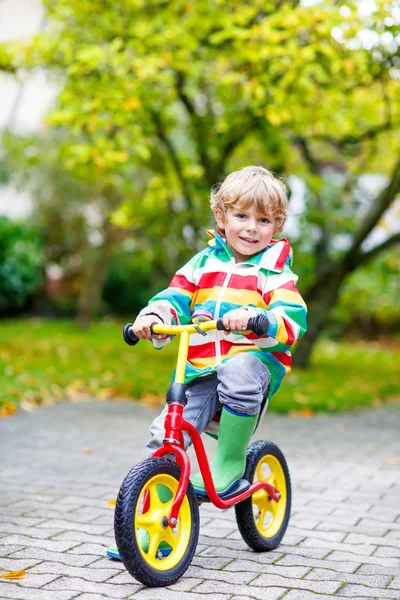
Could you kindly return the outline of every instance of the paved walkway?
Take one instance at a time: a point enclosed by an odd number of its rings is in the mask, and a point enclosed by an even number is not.
[[[400,599],[400,409],[396,407],[349,415],[322,416],[311,419],[289,418],[268,414],[256,438],[273,439],[287,455],[294,486],[294,496],[291,522],[282,545],[275,552],[258,554],[249,550],[238,533],[232,509],[223,512],[206,505],[201,506],[202,527],[196,557],[183,578],[171,588],[146,589],[127,574],[121,563],[104,557],[106,546],[113,541],[113,512],[106,503],[116,497],[119,484],[132,465],[144,456],[143,447],[152,413],[134,403],[105,403],[62,404],[40,409],[31,414],[21,413],[0,423],[0,573],[25,569],[28,577],[12,581],[0,580],[0,599],[43,600],[157,599],[168,600],[236,600],[250,598],[265,600],[322,600],[338,596],[365,599]]]

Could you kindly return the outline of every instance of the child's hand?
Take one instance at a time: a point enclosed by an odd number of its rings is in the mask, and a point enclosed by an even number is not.
[[[244,308],[238,308],[240,309],[235,309],[228,312],[223,316],[223,321],[224,327],[229,331],[225,331],[225,335],[229,335],[230,331],[239,332],[245,331],[247,329],[247,325],[250,318],[249,312]]]
[[[141,339],[150,340],[152,337],[151,328],[150,330],[151,325],[155,323],[159,324],[163,324],[161,319],[155,315],[151,314],[152,315],[145,315],[137,318],[132,326],[133,333]],[[162,339],[166,336],[162,335],[157,335],[157,339]]]

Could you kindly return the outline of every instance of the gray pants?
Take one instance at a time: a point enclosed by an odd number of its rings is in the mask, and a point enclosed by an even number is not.
[[[183,412],[183,417],[195,427],[201,434],[222,404],[234,411],[247,415],[255,415],[259,413],[262,400],[266,396],[270,380],[270,374],[268,369],[260,359],[250,353],[242,352],[219,366],[215,372],[209,375],[200,377],[188,384],[186,394],[188,402]],[[146,447],[150,455],[163,445],[162,444],[165,433],[164,422],[169,406],[166,406],[159,416],[154,420],[150,427],[150,439]],[[186,449],[191,443],[189,436],[184,432]]]

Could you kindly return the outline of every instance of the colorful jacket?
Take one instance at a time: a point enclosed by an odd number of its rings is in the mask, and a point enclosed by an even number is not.
[[[209,231],[213,238],[205,249],[197,254],[175,274],[168,288],[154,296],[140,315],[156,313],[168,324],[189,324],[193,313],[199,311],[211,313],[216,320],[229,311],[246,305],[252,317],[260,313],[268,316],[270,323],[268,335],[259,339],[252,333],[231,333],[227,335],[220,331],[211,331],[205,336],[198,334],[191,334],[186,373],[186,384],[198,377],[215,371],[218,365],[241,352],[250,352],[261,359],[271,372],[270,396],[277,391],[284,376],[290,372],[292,362],[290,349],[306,330],[306,306],[296,287],[298,277],[291,271],[292,253],[289,242],[284,239],[271,241],[270,245],[262,252],[244,262],[237,263],[223,238],[214,232]],[[171,340],[153,340],[154,346],[159,349]]]

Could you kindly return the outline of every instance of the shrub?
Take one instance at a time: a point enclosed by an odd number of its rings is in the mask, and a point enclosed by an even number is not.
[[[0,312],[17,311],[25,307],[28,299],[41,285],[43,281],[43,272],[44,258],[42,250],[42,241],[37,231],[24,221],[14,222],[3,216],[0,219]]]

